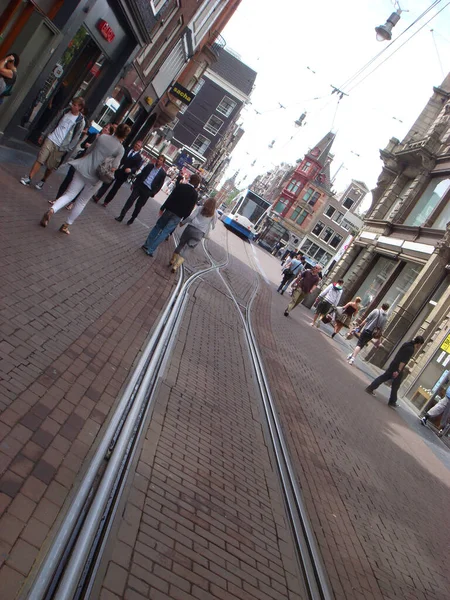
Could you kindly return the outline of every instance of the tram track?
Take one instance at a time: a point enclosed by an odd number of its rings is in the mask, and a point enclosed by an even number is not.
[[[142,354],[121,397],[68,509],[27,595],[27,600],[71,600],[91,597],[96,575],[125,487],[129,471],[152,410],[155,393],[186,305],[189,290],[193,283],[202,279],[212,271],[218,274],[243,323],[243,328],[256,378],[256,382],[262,401],[268,429],[298,558],[304,578],[308,597],[312,600],[331,600],[332,596],[298,484],[292,467],[252,326],[251,313],[260,285],[260,275],[255,275],[255,284],[247,301],[238,298],[230,283],[221,271],[229,264],[229,232],[226,236],[226,258],[222,263],[215,260],[208,248],[208,243],[203,240],[203,249],[211,265],[189,276],[185,281],[181,277],[158,322],[153,333]],[[248,254],[245,244],[248,261],[255,267],[254,257]]]

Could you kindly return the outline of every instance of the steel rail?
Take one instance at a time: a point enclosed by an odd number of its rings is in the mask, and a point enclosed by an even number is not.
[[[295,542],[307,588],[307,592],[311,600],[330,600],[334,598],[324,566],[314,533],[311,526],[301,491],[297,482],[287,446],[285,442],[261,356],[254,333],[251,318],[251,310],[260,286],[259,276],[244,315],[232,289],[218,268],[218,272],[225,286],[241,317],[251,359],[255,370],[257,383],[263,403],[270,436],[281,481],[282,487]],[[213,263],[213,259],[204,244],[205,251]]]
[[[93,540],[95,536],[118,471],[122,462],[143,404],[150,397],[149,383],[157,378],[155,372],[174,328],[183,300],[194,281],[208,272],[217,269],[217,265],[212,265],[192,275],[183,283],[181,276],[135,368],[96,450],[90,461],[89,466],[71,502],[70,507],[65,516],[27,596],[28,600],[43,600],[52,581],[59,569],[61,560],[75,529],[80,529],[74,548],[64,569],[61,582],[53,597],[59,600],[71,600],[74,594]],[[86,502],[101,468],[109,454],[107,466],[81,528],[78,522],[85,509]],[[109,448],[119,426],[121,430],[111,453]],[[133,401],[130,407],[130,397]]]

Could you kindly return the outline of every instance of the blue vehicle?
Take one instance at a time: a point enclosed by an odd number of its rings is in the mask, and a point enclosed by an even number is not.
[[[227,227],[250,240],[254,238],[257,227],[271,205],[270,203],[250,190],[247,190],[240,193],[234,203],[233,207],[229,213],[223,214],[221,218],[225,225]]]

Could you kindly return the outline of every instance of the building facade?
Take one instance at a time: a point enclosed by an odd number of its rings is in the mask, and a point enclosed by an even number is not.
[[[332,273],[333,278],[341,277],[345,279],[346,300],[357,294],[361,296],[365,313],[384,302],[390,303],[390,316],[381,347],[377,351],[369,350],[366,359],[381,367],[386,366],[400,344],[418,334],[424,335],[426,342],[420,352],[409,365],[409,374],[403,385],[403,390],[419,409],[426,400],[427,395],[441,374],[450,367],[450,182],[450,74],[440,86],[435,88],[427,105],[402,141],[393,138],[381,153],[383,168],[373,193],[373,203],[366,217],[364,226],[352,245]]]
[[[174,125],[170,148],[167,152],[169,159],[175,160],[181,158],[196,167],[206,169],[206,179],[209,180],[207,165],[222,170],[224,160],[240,138],[243,132],[236,125],[242,108],[249,99],[257,73],[246,65],[235,55],[223,47],[214,47],[218,60],[208,68],[192,90],[193,100],[181,110]]]

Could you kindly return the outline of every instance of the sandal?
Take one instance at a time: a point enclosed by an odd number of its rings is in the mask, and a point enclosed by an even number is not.
[[[56,201],[57,200],[48,200],[48,204],[53,205]]]
[[[51,218],[54,213],[54,211],[51,207],[43,216],[40,222],[40,225],[43,227],[47,227],[48,224]]]
[[[69,227],[67,223],[65,223],[60,227],[59,231],[68,235],[70,235]]]
[[[71,211],[74,205],[74,203],[73,202],[69,203],[66,207],[66,210]]]

